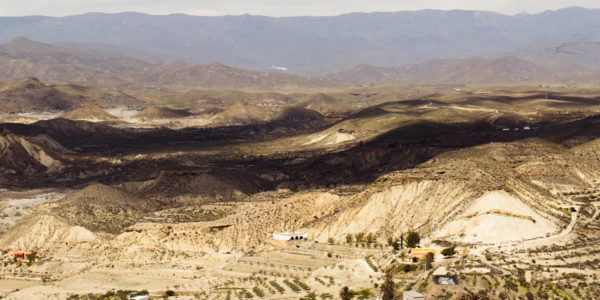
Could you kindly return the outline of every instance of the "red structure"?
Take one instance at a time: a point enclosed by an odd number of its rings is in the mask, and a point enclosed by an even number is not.
[[[22,260],[26,259],[31,260],[35,258],[37,252],[33,251],[32,251],[12,250],[10,252],[9,250],[8,257],[11,259],[18,260]]]

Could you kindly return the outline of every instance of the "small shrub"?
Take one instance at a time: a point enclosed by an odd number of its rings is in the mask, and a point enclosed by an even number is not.
[[[293,291],[297,293],[298,292],[301,290],[298,286],[287,279],[286,278],[283,282]]]
[[[306,291],[310,291],[310,287],[299,279],[298,278],[294,278],[293,281],[295,284],[299,286]]]
[[[282,286],[275,281],[269,281],[270,285],[274,287],[279,293],[283,294],[285,290]]]
[[[265,294],[263,290],[256,286],[253,289],[254,294],[261,298],[265,297]]]

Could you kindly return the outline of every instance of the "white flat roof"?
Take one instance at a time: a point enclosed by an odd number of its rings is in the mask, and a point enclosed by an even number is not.
[[[290,236],[303,236],[308,234],[305,233],[274,233],[273,235]]]
[[[424,295],[415,291],[411,291],[413,290],[409,291],[406,291],[402,294],[404,295],[416,297],[423,297]]]

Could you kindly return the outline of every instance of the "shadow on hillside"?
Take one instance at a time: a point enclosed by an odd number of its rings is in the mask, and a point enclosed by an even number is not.
[[[558,120],[529,125],[531,130],[504,130],[482,121],[469,124],[446,124],[423,121],[393,130],[365,143],[358,143],[352,147],[334,152],[323,150],[299,151],[292,149],[276,155],[246,156],[201,156],[183,153],[170,158],[136,160],[117,168],[108,168],[105,176],[88,179],[109,184],[155,179],[164,170],[185,172],[195,169],[227,170],[233,174],[242,173],[266,179],[266,183],[250,191],[257,192],[285,187],[294,190],[330,187],[343,184],[368,183],[391,171],[411,168],[443,152],[494,142],[508,142],[536,137],[571,146],[600,137],[600,117],[595,116],[584,119],[571,121]],[[216,147],[226,147],[231,144],[260,139],[271,139],[324,129],[331,124],[319,123],[309,124],[272,122],[261,124],[212,128],[172,130],[164,128],[150,130],[116,129],[107,125],[61,119],[39,122],[32,125],[3,124],[15,133],[26,135],[47,134],[68,148],[75,149],[84,154],[99,154],[105,157],[148,149],[159,151],[178,151],[183,148],[200,149],[209,145]],[[47,186],[57,182],[68,184],[64,179],[57,177],[39,184]],[[70,184],[86,184],[85,180],[73,179]],[[285,126],[286,131],[274,130]],[[376,108],[370,113],[379,113]],[[192,162],[191,166],[181,161]],[[98,168],[107,167],[99,164]]]

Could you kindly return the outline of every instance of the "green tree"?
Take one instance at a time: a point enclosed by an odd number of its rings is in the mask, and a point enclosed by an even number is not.
[[[403,249],[404,247],[405,238],[404,240],[404,234],[401,234],[400,241],[400,248]]]
[[[407,258],[407,255],[405,251],[403,251],[405,250],[401,251],[400,256],[401,259],[403,260]]]
[[[433,252],[428,252],[425,256],[425,263],[426,269],[431,269],[432,265],[432,263],[434,260],[434,256]]]
[[[406,244],[408,248],[415,248],[420,242],[420,237],[418,233],[414,232],[409,232],[406,238]]]
[[[384,282],[381,287],[382,294],[382,299],[385,300],[390,300],[394,299],[395,285],[393,278],[392,269],[390,268],[388,269],[387,269],[384,275]]]
[[[533,300],[535,299],[534,295],[530,292],[528,291],[525,296],[527,296],[525,297],[529,300]]]
[[[375,242],[375,235],[372,233],[368,233],[366,236],[366,242],[369,244],[371,244]]]
[[[308,293],[305,297],[300,298],[300,300],[315,300],[317,299],[317,295],[313,292]]]
[[[451,246],[453,247],[446,248],[442,250],[441,254],[445,256],[452,256],[456,254],[455,247],[456,246]]]
[[[353,235],[349,233],[346,236],[346,241],[349,245],[350,244],[353,242]]]
[[[354,296],[354,295],[350,289],[346,286],[342,288],[340,292],[340,296],[342,300],[351,300]]]
[[[335,239],[333,237],[329,237],[328,239],[328,243],[330,244],[334,244],[335,243]]]
[[[356,242],[360,243],[363,242],[365,235],[365,233],[364,232],[360,232],[356,234],[355,233],[355,238]]]
[[[394,240],[391,245],[392,246],[394,250],[400,250],[401,248],[401,246],[399,242],[397,241],[399,240]]]
[[[356,293],[359,300],[363,300],[372,298],[374,296],[370,289],[363,289],[357,292]]]

